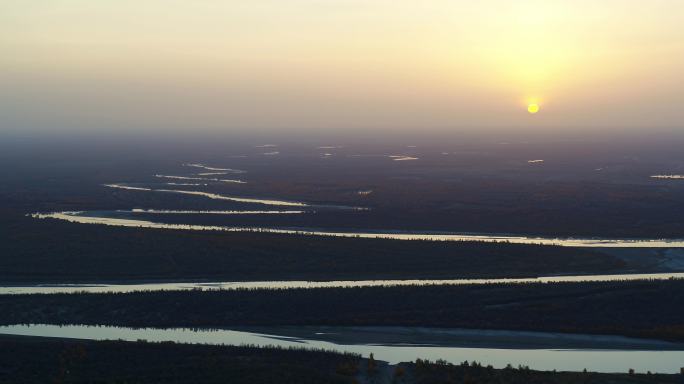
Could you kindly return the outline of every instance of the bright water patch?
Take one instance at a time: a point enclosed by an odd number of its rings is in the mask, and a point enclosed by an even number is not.
[[[302,207],[309,205],[307,203],[267,199],[245,198],[239,197],[227,196],[219,194],[199,191],[174,190],[170,189],[156,189],[136,187],[132,187],[120,184],[105,184],[104,186],[111,188],[130,190],[171,193],[199,196],[217,200],[222,200],[246,203],[251,203],[276,206],[298,206]]]
[[[393,159],[391,160],[398,161],[410,161],[416,160],[420,159],[418,157],[399,155],[390,155],[389,157]]]
[[[241,180],[231,179],[206,178],[204,177],[192,177],[184,176],[166,175],[156,174],[155,177],[160,178],[183,180],[211,181],[214,182],[236,183],[239,184],[246,184],[246,182]]]
[[[207,344],[272,346],[325,349],[334,351],[356,353],[366,357],[373,353],[376,359],[395,363],[413,361],[418,358],[434,360],[443,359],[449,362],[477,361],[486,365],[490,364],[497,368],[502,368],[509,364],[514,366],[523,365],[540,370],[580,371],[584,369],[599,372],[627,372],[630,368],[639,372],[678,373],[684,359],[684,351],[676,350],[612,350],[600,349],[520,348],[515,346],[516,332],[505,332],[510,339],[511,348],[484,348],[460,347],[456,341],[450,346],[435,346],[406,343],[399,337],[396,342],[377,345],[360,339],[343,343],[321,340],[329,332],[315,332],[307,327],[312,336],[317,333],[316,338],[289,337],[276,334],[257,333],[233,330],[199,329],[160,329],[148,328],[138,329],[102,326],[11,325],[0,327],[0,334],[102,340],[125,340],[129,341],[144,340],[155,342],[170,341],[182,343],[198,343]],[[518,339],[524,340],[530,337],[531,332],[521,332]],[[576,336],[589,338],[601,336]]]
[[[178,282],[123,284],[52,284],[21,286],[8,286],[0,287],[0,294],[44,294],[84,292],[93,293],[105,293],[110,292],[125,293],[145,291],[220,290],[253,289],[309,289],[332,288],[383,287],[409,286],[448,285],[472,285],[514,283],[520,284],[531,283],[588,282],[655,280],[680,279],[684,278],[684,273],[655,273],[649,274],[584,275],[566,276],[555,276],[532,278],[471,279],[421,279],[399,280],[315,281],[256,281],[234,282],[194,282],[190,281]]]
[[[145,209],[132,209],[130,210],[118,210],[115,212],[138,214],[180,215],[186,214],[207,215],[270,215],[293,214],[302,214],[307,213],[307,211],[299,210],[289,210],[285,211],[271,210],[266,211],[264,210],[242,210],[238,211],[234,210],[212,211],[188,210],[167,210]]]
[[[198,163],[185,163],[187,164],[183,164],[183,166],[203,169],[209,171],[229,172],[230,173],[246,173],[246,171],[237,169],[227,168],[222,168],[206,166],[206,165]]]
[[[246,232],[250,231],[257,232],[337,237],[388,239],[401,240],[448,241],[476,241],[492,243],[501,242],[516,244],[528,244],[553,245],[571,247],[602,247],[625,248],[679,248],[684,247],[684,239],[592,239],[570,238],[550,238],[527,236],[492,235],[482,234],[475,235],[451,233],[387,232],[338,232],[319,229],[305,229],[301,230],[258,227],[238,227],[172,224],[138,220],[114,218],[102,216],[86,216],[84,212],[56,212],[54,213],[37,213],[30,216],[37,218],[51,218],[86,224],[104,224],[114,226],[204,231]],[[195,191],[153,190],[160,192],[170,192],[204,196],[217,199],[272,205],[310,207],[306,203],[288,202],[273,200],[236,198],[210,193]],[[331,207],[343,209],[351,207]]]

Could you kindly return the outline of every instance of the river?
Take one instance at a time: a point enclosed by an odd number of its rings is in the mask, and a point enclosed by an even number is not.
[[[123,340],[134,341],[142,339],[155,342],[168,341],[192,343],[294,347],[317,348],[336,351],[357,353],[367,357],[372,352],[377,359],[394,364],[407,361],[414,361],[418,358],[434,360],[441,359],[454,363],[476,361],[502,369],[508,364],[528,366],[533,369],[543,370],[580,371],[584,369],[599,372],[626,372],[631,368],[638,372],[677,373],[684,362],[684,349],[682,345],[660,341],[635,339],[617,336],[569,335],[551,333],[465,330],[441,330],[424,328],[372,327],[293,327],[281,329],[274,328],[257,331],[218,329],[161,329],[145,328],[141,329],[101,326],[12,325],[0,327],[0,334],[102,340]],[[435,337],[445,340],[445,332],[447,341],[436,344],[415,343],[416,340]],[[590,343],[584,348],[574,348],[575,343]],[[474,347],[473,341],[480,343]]]
[[[684,239],[616,239],[594,238],[555,238],[528,236],[522,236],[487,234],[431,233],[408,232],[404,231],[390,232],[375,231],[371,232],[340,232],[312,229],[282,229],[276,228],[220,226],[212,225],[174,224],[127,218],[107,217],[105,211],[101,211],[100,216],[87,212],[74,211],[70,212],[36,213],[30,216],[39,219],[57,219],[75,223],[127,227],[203,231],[246,232],[259,232],[316,236],[359,238],[375,238],[401,240],[456,241],[503,242],[518,244],[530,244],[553,245],[572,247],[632,248],[684,248]]]

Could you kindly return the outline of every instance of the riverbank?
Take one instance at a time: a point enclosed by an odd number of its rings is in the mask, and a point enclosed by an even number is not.
[[[503,243],[408,241],[380,239],[341,238],[261,233],[215,233],[75,224],[54,220],[35,220],[30,217],[0,217],[0,274],[0,285],[62,283],[86,283],[156,281],[249,281],[415,279],[518,278],[568,274],[596,274],[621,273],[636,269],[642,272],[656,272],[625,263],[618,257],[590,249]]]
[[[453,285],[302,289],[273,289],[218,291],[169,291],[126,293],[25,295],[0,295],[0,324],[80,324],[167,328],[180,327],[276,326],[287,325],[386,326],[406,326],[534,331],[593,334],[606,334],[684,342],[681,311],[684,306],[684,280],[649,281],[614,281],[610,282]]]
[[[132,293],[143,292],[200,290],[209,291],[244,290],[299,289],[345,288],[388,287],[446,285],[522,284],[539,283],[555,283],[566,282],[579,283],[583,282],[640,281],[684,279],[684,272],[677,273],[627,274],[600,275],[546,276],[534,278],[471,279],[449,280],[355,280],[345,281],[341,280],[333,281],[242,281],[227,282],[207,281],[190,281],[146,282],[130,283],[122,282],[110,284],[103,283],[93,284],[54,284],[14,285],[0,286],[0,295],[39,294],[74,293]]]

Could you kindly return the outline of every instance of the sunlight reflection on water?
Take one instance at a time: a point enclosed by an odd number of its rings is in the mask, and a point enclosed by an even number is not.
[[[171,341],[183,343],[221,344],[230,345],[244,345],[316,348],[336,351],[357,353],[367,357],[372,352],[376,359],[395,363],[409,361],[414,361],[418,358],[434,360],[441,359],[454,363],[466,361],[478,361],[485,365],[490,364],[497,368],[503,368],[509,363],[514,366],[525,365],[533,369],[545,370],[580,371],[585,368],[590,371],[605,372],[627,372],[631,367],[638,372],[677,373],[684,360],[684,351],[560,349],[480,348],[449,346],[435,346],[413,345],[400,342],[381,345],[365,344],[363,340],[342,344],[321,340],[326,334],[318,331],[317,340],[269,334],[256,333],[221,329],[186,329],[178,328],[164,329],[146,328],[138,329],[103,326],[10,325],[0,327],[0,334],[104,340],[146,340],[152,342]],[[516,332],[504,332],[511,336],[515,336]],[[528,333],[522,332],[520,337],[526,337]],[[312,338],[317,333],[312,331]]]

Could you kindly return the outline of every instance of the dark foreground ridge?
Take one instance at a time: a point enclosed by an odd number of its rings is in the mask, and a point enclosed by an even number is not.
[[[118,294],[0,295],[0,324],[80,324],[140,327],[214,327],[260,325],[361,325],[418,326],[610,334],[684,341],[684,280],[572,283],[497,284],[457,286],[423,286],[269,290],[147,292]]]
[[[282,383],[322,384],[367,383],[425,384],[442,383],[498,384],[549,383],[567,384],[582,383],[683,383],[683,375],[643,374],[607,374],[533,371],[524,367],[499,369],[466,362],[458,365],[420,360],[392,365],[355,355],[310,350],[199,345],[164,343],[109,341],[91,341],[48,339],[28,337],[0,337],[0,383],[167,383],[171,384],[190,383],[243,383],[248,384]]]

